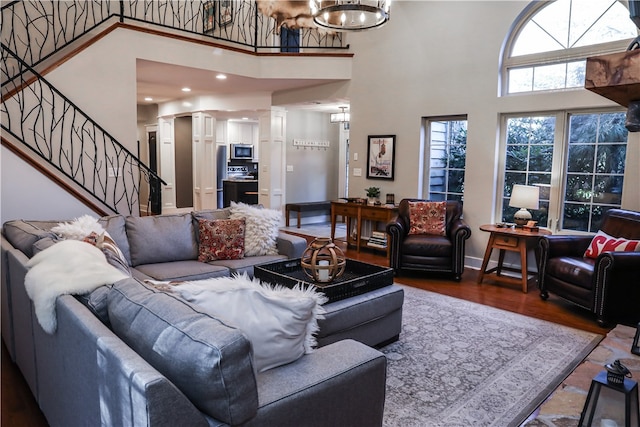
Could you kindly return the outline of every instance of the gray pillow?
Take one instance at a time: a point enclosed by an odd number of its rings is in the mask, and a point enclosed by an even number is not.
[[[184,214],[138,217],[130,216],[126,218],[126,231],[130,247],[131,265],[133,266],[174,261],[196,260],[198,256],[198,246],[192,221],[192,217],[190,213]]]
[[[38,222],[29,222],[21,220],[12,220],[3,224],[3,234],[13,246],[21,251],[30,258],[34,255],[33,248],[34,243],[46,237],[49,237],[54,240],[58,239],[56,235],[47,228],[40,227]],[[50,222],[41,222],[45,225],[50,225]]]
[[[126,279],[114,284],[108,295],[108,312],[113,331],[128,345],[174,384],[203,412],[228,424],[235,425],[240,424],[255,416],[258,406],[257,388],[252,363],[250,342],[239,330],[225,325],[219,320],[195,309],[191,305],[175,296],[146,286],[134,279]]]

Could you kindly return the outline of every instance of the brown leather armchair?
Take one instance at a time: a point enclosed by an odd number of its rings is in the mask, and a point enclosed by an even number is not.
[[[603,325],[618,322],[635,326],[640,320],[640,252],[603,252],[596,259],[583,257],[593,238],[593,235],[585,236],[552,235],[541,237],[538,242],[540,253],[538,268],[540,295],[543,300],[547,299],[550,292],[596,314],[598,324]],[[640,240],[640,212],[617,209],[611,209],[604,214],[600,230],[611,236],[633,240]]]
[[[390,265],[396,275],[403,270],[416,270],[436,272],[452,273],[455,280],[460,281],[464,268],[465,241],[471,236],[471,228],[461,219],[462,211],[462,204],[457,201],[447,201],[446,210],[446,236],[426,235],[409,235],[410,221],[409,202],[420,201],[427,201],[420,199],[403,199],[399,205],[398,214],[386,225],[386,230],[389,235],[390,255]]]

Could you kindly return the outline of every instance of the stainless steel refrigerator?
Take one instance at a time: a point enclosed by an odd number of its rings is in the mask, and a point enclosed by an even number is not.
[[[224,203],[223,190],[223,180],[227,179],[227,145],[217,145],[216,150],[216,167],[217,173],[216,180],[217,202],[217,207],[222,208]]]

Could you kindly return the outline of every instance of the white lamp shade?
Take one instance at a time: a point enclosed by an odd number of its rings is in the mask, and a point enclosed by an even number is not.
[[[512,190],[511,197],[509,202],[509,206],[518,208],[535,209],[539,209],[539,187],[535,186],[531,186],[516,184],[514,184]]]

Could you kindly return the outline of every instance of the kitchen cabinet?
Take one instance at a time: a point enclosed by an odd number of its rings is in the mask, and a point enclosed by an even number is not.
[[[258,204],[258,180],[223,180],[223,199],[224,207],[229,207],[231,201],[244,203],[254,205]]]

